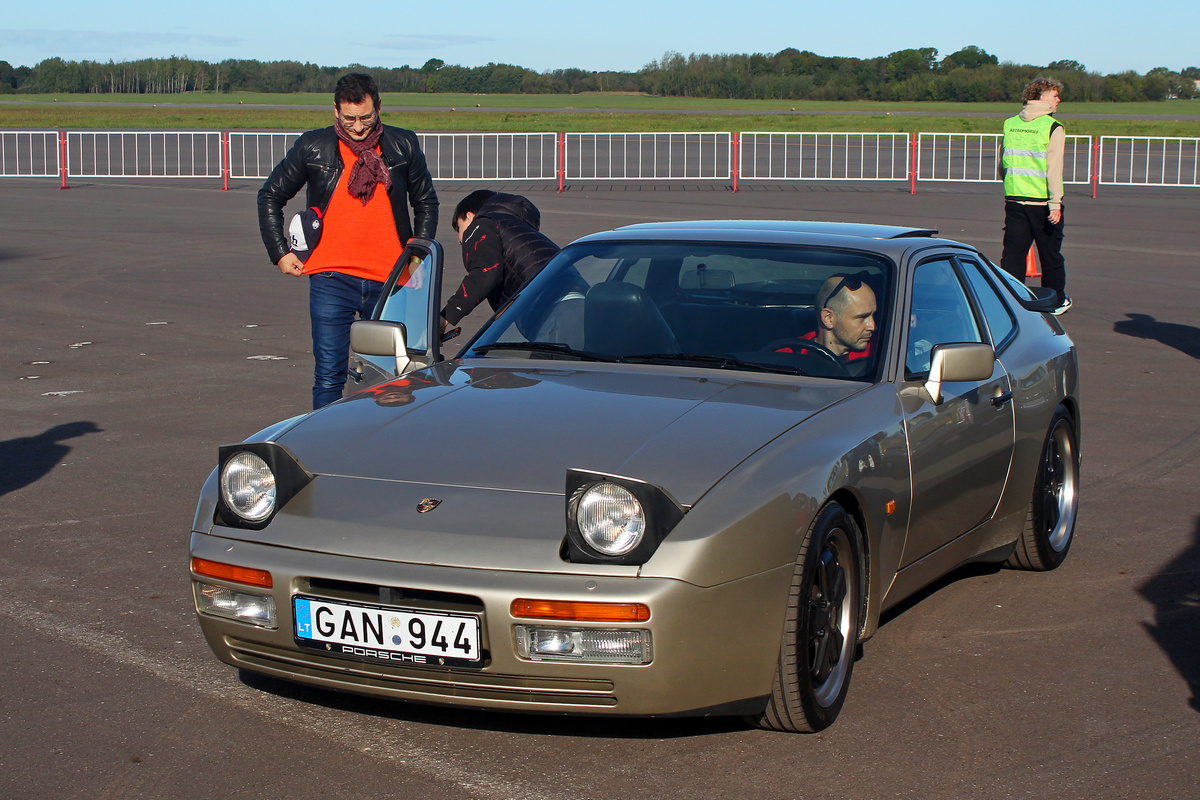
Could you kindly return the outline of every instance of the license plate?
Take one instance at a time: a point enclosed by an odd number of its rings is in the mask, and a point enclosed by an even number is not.
[[[479,618],[473,615],[429,612],[385,606],[326,601],[297,595],[293,600],[295,638],[299,645],[336,655],[397,664],[448,666],[477,666],[481,663]]]

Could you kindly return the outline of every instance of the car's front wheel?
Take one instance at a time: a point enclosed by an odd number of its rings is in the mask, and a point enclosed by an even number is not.
[[[1071,546],[1078,506],[1080,460],[1074,425],[1068,412],[1060,406],[1053,418],[1042,451],[1025,526],[1007,565],[1014,568],[1039,571],[1053,570],[1063,562]]]
[[[858,525],[842,506],[832,502],[823,509],[810,528],[799,554],[791,585],[780,654],[772,694],[764,711],[749,720],[761,728],[792,732],[817,732],[833,724],[846,698],[857,648],[862,596]]]

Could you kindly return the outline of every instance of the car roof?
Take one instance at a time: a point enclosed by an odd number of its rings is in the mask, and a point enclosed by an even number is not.
[[[889,239],[918,237],[931,238],[937,236],[938,230],[865,223],[788,220],[727,220],[690,220],[643,223],[620,227],[617,231],[646,230],[667,231],[679,229],[690,230],[701,229],[715,231],[761,231],[803,233],[811,233],[879,239]]]
[[[863,223],[763,220],[688,220],[636,224],[585,236],[573,243],[658,242],[760,243],[774,245],[831,247],[862,250],[889,254],[894,257],[935,246],[951,247],[977,252],[975,248],[955,241],[938,238],[935,230]]]

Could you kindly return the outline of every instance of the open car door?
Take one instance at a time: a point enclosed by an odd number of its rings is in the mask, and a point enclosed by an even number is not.
[[[440,336],[440,304],[444,251],[436,240],[411,238],[383,287],[379,303],[369,321],[354,322],[351,332],[350,376],[352,388],[362,388],[393,379],[405,373],[443,360]]]

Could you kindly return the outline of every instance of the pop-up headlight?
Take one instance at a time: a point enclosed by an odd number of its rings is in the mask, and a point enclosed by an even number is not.
[[[227,526],[258,530],[266,526],[277,512],[281,508],[313,479],[313,475],[307,471],[287,448],[272,442],[257,442],[219,447],[218,485],[220,489],[216,512],[219,522]]]
[[[684,509],[661,487],[624,477],[571,469],[566,477],[567,559],[577,563],[643,564],[654,552],[661,541],[684,516]]]

